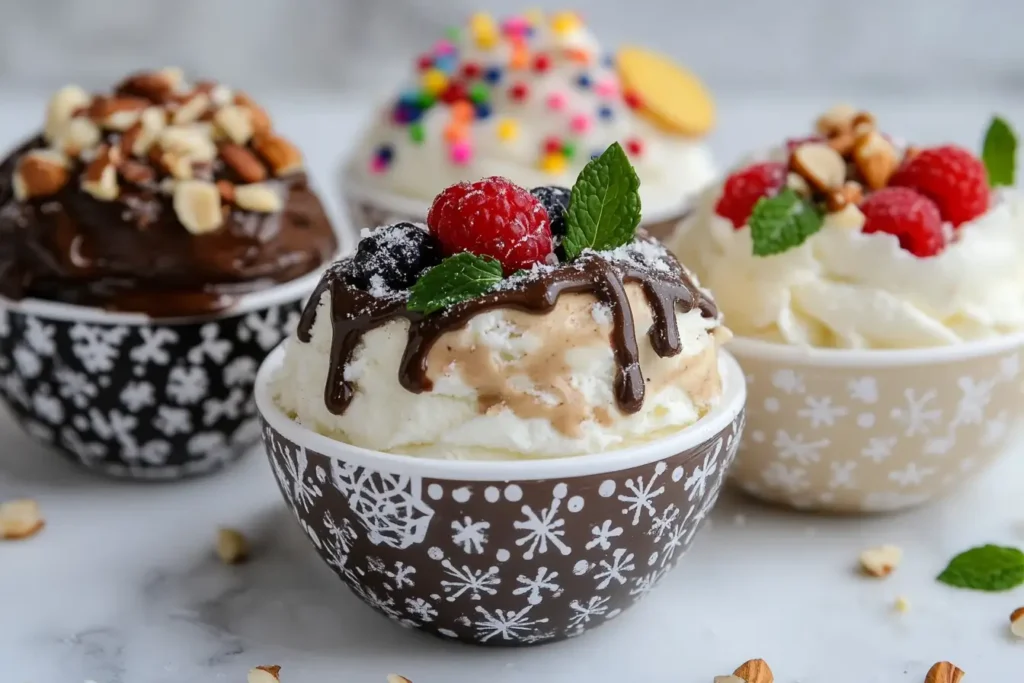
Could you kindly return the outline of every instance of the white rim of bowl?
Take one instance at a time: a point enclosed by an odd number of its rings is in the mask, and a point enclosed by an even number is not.
[[[1007,351],[1019,347],[1024,347],[1024,330],[988,338],[941,346],[901,349],[848,349],[826,348],[792,345],[746,337],[737,336],[728,342],[728,349],[740,358],[753,358],[782,363],[839,367],[878,367],[915,366],[971,359]]]
[[[233,304],[218,312],[188,316],[166,317],[152,317],[142,313],[108,311],[101,308],[33,298],[13,300],[0,296],[0,307],[16,313],[36,316],[53,320],[132,325],[179,325],[228,318],[304,298],[310,294],[327,268],[346,253],[347,236],[337,235],[339,250],[316,269],[298,278],[239,296]]]
[[[494,461],[443,460],[369,450],[335,440],[304,427],[288,417],[280,410],[273,399],[270,388],[272,375],[283,365],[286,342],[282,342],[263,362],[256,377],[255,398],[260,413],[271,427],[293,443],[309,448],[330,458],[373,469],[429,478],[472,481],[507,481],[575,477],[615,472],[645,465],[674,455],[710,440],[726,429],[744,407],[746,396],[745,378],[739,364],[730,354],[720,351],[719,368],[722,375],[723,391],[719,404],[696,423],[673,435],[643,444],[597,454],[545,459]]]
[[[360,177],[353,165],[353,160],[341,164],[338,171],[339,181],[343,193],[346,197],[372,202],[388,210],[405,215],[422,216],[424,221],[432,202],[396,194],[370,184]],[[642,211],[641,226],[645,224],[680,220],[687,215],[694,206],[695,198],[711,183],[715,182],[717,174],[709,183],[682,197],[676,206],[656,211]],[[379,226],[355,226],[350,226],[358,233],[362,228]]]

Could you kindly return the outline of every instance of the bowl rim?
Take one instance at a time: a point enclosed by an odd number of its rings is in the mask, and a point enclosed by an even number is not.
[[[345,199],[361,199],[379,203],[390,210],[408,215],[423,216],[423,223],[433,200],[424,200],[392,192],[380,187],[375,186],[360,175],[355,166],[356,159],[352,157],[343,161],[337,171],[338,181]],[[721,176],[717,169],[714,176],[703,186],[681,197],[675,205],[656,211],[642,211],[641,226],[652,223],[677,222],[686,217],[695,206],[696,198],[710,185],[714,184]],[[351,227],[358,233],[362,228],[378,226],[356,226]]]
[[[899,349],[848,349],[815,347],[788,344],[737,335],[730,340],[728,347],[738,358],[755,358],[760,360],[801,365],[814,365],[826,367],[882,367],[915,366],[945,363],[972,359],[1006,351],[1018,347],[1024,347],[1024,330],[997,336],[940,346]]]
[[[746,384],[744,374],[735,358],[719,349],[719,369],[722,376],[723,392],[717,406],[696,423],[672,435],[636,446],[590,455],[544,459],[485,461],[435,459],[376,451],[351,445],[317,433],[301,425],[285,415],[272,399],[271,378],[283,364],[287,339],[271,352],[260,366],[255,383],[254,396],[261,417],[283,437],[300,446],[309,448],[330,458],[373,469],[433,479],[467,481],[516,481],[570,478],[622,471],[671,457],[683,451],[710,441],[729,427],[744,408],[746,397]]]
[[[340,247],[329,259],[313,270],[297,278],[239,296],[233,304],[221,311],[184,316],[153,317],[144,313],[108,311],[102,308],[29,297],[15,300],[0,296],[0,309],[52,320],[120,325],[177,325],[190,324],[233,317],[296,300],[304,299],[313,290],[327,268],[346,254],[349,237],[336,232]]]

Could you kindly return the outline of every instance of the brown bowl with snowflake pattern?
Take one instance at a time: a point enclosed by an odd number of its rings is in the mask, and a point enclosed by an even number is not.
[[[404,626],[465,643],[508,646],[553,642],[579,635],[614,618],[647,594],[681,559],[713,507],[740,440],[744,419],[745,379],[736,361],[724,351],[719,360],[724,392],[718,405],[697,423],[673,435],[630,448],[590,455],[541,461],[491,461],[437,460],[365,450],[317,434],[287,417],[273,401],[269,380],[283,364],[284,350],[280,347],[263,363],[255,386],[266,451],[285,501],[322,558],[364,602]]]

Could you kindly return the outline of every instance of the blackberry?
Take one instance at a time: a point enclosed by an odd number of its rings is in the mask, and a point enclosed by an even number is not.
[[[353,259],[353,268],[356,281],[362,288],[371,288],[373,277],[378,276],[387,288],[393,290],[405,290],[412,286],[425,269],[438,264],[442,258],[441,248],[435,236],[425,229],[411,223],[403,222],[394,225],[378,228],[360,241]]]
[[[571,192],[568,188],[557,186],[534,187],[530,193],[540,201],[548,213],[555,251],[559,259],[564,261],[564,253],[561,244],[566,232],[566,220],[565,216],[568,206]]]

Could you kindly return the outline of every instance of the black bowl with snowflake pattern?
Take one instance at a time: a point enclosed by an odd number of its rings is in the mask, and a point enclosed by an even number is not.
[[[714,505],[737,448],[743,425],[744,379],[737,363],[725,353],[721,363],[725,390],[720,404],[697,424],[672,436],[633,448],[601,454],[545,461],[483,462],[433,460],[364,450],[321,436],[293,422],[275,406],[269,387],[270,377],[281,367],[283,348],[269,356],[257,378],[256,399],[263,422],[263,437],[271,466],[287,504],[322,558],[365,603],[402,625],[464,643],[511,646],[551,642],[577,636],[612,619],[650,592],[683,556]]]
[[[124,478],[171,480],[209,473],[236,459],[259,441],[260,428],[251,392],[260,362],[295,327],[308,287],[286,286],[249,300],[258,303],[204,318],[164,321],[76,306],[30,301],[0,303],[0,398],[27,433],[50,446],[93,471]]]

